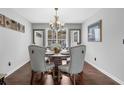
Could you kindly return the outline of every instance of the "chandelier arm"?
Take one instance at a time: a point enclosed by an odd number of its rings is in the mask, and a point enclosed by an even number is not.
[[[58,8],[55,8],[55,15],[56,13],[55,17],[54,15],[55,19],[52,24],[51,22],[50,25],[51,30],[57,30],[55,31],[63,30],[64,29],[64,25],[59,21],[58,10]]]

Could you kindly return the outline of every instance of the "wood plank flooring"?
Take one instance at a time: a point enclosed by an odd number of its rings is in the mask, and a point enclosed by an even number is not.
[[[84,73],[83,71],[82,77],[76,76],[76,84],[79,85],[118,85],[118,83],[108,77],[93,67],[89,64],[85,62],[84,67]],[[22,67],[6,78],[5,80],[8,86],[9,85],[30,85],[31,72],[31,68],[30,63],[25,64],[23,67]],[[57,84],[56,81],[53,81],[51,74],[46,74],[41,81],[40,76],[41,78],[40,73],[36,73],[35,75],[33,84],[36,85],[55,85]],[[60,85],[72,85],[72,82],[69,77],[66,76],[62,74],[62,77]]]

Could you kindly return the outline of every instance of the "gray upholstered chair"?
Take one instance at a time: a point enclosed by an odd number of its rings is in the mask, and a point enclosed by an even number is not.
[[[29,51],[31,62],[32,74],[31,79],[31,83],[32,85],[34,73],[37,72],[41,72],[41,75],[45,72],[53,68],[54,66],[54,64],[47,64],[45,61],[45,47],[42,47],[34,45],[30,45],[29,47]]]
[[[76,83],[75,80],[75,75],[81,73],[83,71],[84,59],[86,51],[86,46],[85,45],[81,45],[79,46],[71,47],[70,50],[70,63],[65,65],[62,65],[58,67],[61,72],[64,72],[69,73],[72,77],[73,75],[73,79],[74,85]]]

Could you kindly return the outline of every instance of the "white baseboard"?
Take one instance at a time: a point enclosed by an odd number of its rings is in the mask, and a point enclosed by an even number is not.
[[[20,64],[17,66],[12,70],[7,73],[6,77],[7,77],[13,73],[24,65],[31,60],[28,60],[24,62],[25,63]]]
[[[90,63],[86,61],[88,63],[94,67],[94,68],[98,69],[98,70],[106,75],[115,81],[122,85],[124,84],[124,82],[111,74],[104,70],[105,69],[100,68],[92,63]]]

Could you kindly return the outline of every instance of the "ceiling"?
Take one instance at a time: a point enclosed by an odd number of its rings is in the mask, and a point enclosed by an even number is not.
[[[55,12],[54,8],[12,8],[12,10],[16,12],[25,18],[32,23],[48,23],[54,19]],[[59,8],[58,13],[59,17],[61,22],[66,23],[81,23],[89,17],[93,15],[98,11],[101,9],[99,8]]]

